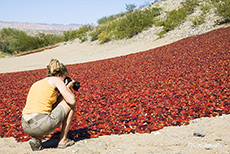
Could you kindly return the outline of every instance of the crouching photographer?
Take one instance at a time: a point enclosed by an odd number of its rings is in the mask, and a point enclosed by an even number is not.
[[[62,124],[59,143],[58,144],[58,148],[65,148],[74,144],[74,141],[68,140],[67,136],[74,114],[76,102],[75,101],[75,96],[71,89],[78,91],[80,87],[80,83],[73,81],[67,77],[68,72],[66,67],[56,59],[52,59],[47,67],[49,76],[36,82],[32,85],[30,89],[27,97],[26,104],[22,112],[22,126],[24,131],[32,137],[32,139],[28,141],[33,151],[42,149],[42,137],[47,134],[51,132]],[[53,104],[57,104],[55,108],[52,108]]]

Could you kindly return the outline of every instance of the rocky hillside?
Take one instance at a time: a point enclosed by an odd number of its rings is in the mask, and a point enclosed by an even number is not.
[[[224,24],[219,24],[220,21],[222,21],[222,17],[218,16],[216,12],[215,13],[215,8],[211,6],[209,6],[210,7],[208,11],[204,16],[203,22],[200,23],[202,24],[194,25],[194,21],[200,17],[201,17],[202,13],[203,13],[201,9],[204,6],[208,7],[209,4],[210,5],[209,1],[205,0],[201,0],[195,9],[195,11],[187,17],[185,21],[173,30],[168,32],[163,36],[169,39],[177,40],[188,37],[200,34],[202,34],[211,30],[216,29],[223,27],[227,27],[230,26],[229,22]],[[185,2],[185,0],[176,0],[178,1],[170,0],[162,0],[153,3],[148,7],[157,7],[162,8],[162,11],[160,16],[159,17],[160,20],[164,20],[166,17],[166,13],[173,10],[180,8],[182,2]],[[163,28],[164,27],[157,26],[153,26],[153,27],[132,38],[131,40],[145,39],[148,40],[155,40],[160,39],[158,35],[157,35]]]
[[[165,42],[164,44],[172,43],[172,42],[188,37],[205,33],[209,31],[223,27],[227,27],[230,26],[230,23],[225,21],[223,17],[219,16],[216,10],[216,7],[212,1],[206,0],[190,0],[192,1],[180,0],[175,1],[173,0],[159,0],[141,9],[147,9],[153,7],[157,8],[161,8],[160,14],[157,18],[157,22],[150,28],[146,29],[137,35],[133,36],[132,38],[120,40],[116,40],[111,37],[109,42],[105,43],[108,44],[125,45],[136,42],[145,41],[151,41],[155,43],[160,41]],[[168,19],[169,14],[174,11],[179,12],[178,10],[185,7],[185,3],[187,7],[194,7],[194,8],[186,12],[186,18],[182,19],[176,27],[171,29],[160,35],[160,33],[165,31],[164,27],[159,24],[159,23],[163,22]],[[91,36],[88,36],[88,43],[93,44],[99,44],[104,43],[99,39],[95,41],[91,42]],[[176,20],[181,20],[181,19],[176,19],[170,22],[165,24],[169,24]],[[105,31],[104,35],[110,33],[112,30],[108,32]],[[112,26],[107,23],[107,27]],[[99,33],[103,33],[100,30]],[[190,6],[191,3],[193,6]],[[194,5],[195,3],[195,8]],[[104,25],[99,25],[102,26]]]

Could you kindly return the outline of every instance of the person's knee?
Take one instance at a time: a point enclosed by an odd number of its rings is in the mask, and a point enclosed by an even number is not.
[[[61,103],[60,101],[60,105],[64,108],[66,114],[68,114],[68,113],[71,109],[71,108],[65,101],[62,101]]]
[[[72,109],[74,112],[76,108],[76,104],[75,102],[74,107],[73,105],[71,109]]]
[[[76,101],[75,101],[71,108],[75,110],[76,108]]]
[[[63,100],[60,104],[61,105],[62,105],[65,110],[65,111],[67,115],[70,111],[71,110],[75,111],[76,107],[76,102],[72,105],[66,104],[68,103]]]

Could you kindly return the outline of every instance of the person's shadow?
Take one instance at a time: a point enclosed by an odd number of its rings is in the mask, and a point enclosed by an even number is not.
[[[89,129],[87,128],[82,128],[84,129],[73,130],[68,132],[68,138],[74,141],[75,142],[86,139],[89,139],[90,138],[90,134],[88,133]],[[60,134],[60,131],[59,131],[55,133],[54,133],[51,138],[46,141],[42,143],[43,148],[57,148],[58,146]]]

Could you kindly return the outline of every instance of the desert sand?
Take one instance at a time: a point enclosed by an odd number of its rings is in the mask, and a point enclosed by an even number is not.
[[[46,147],[44,150],[35,152],[30,149],[28,142],[19,143],[13,138],[0,138],[0,153],[15,154],[23,154],[38,153],[47,154],[54,153],[61,154],[65,153],[76,154],[95,154],[104,153],[113,154],[117,153],[126,154],[145,154],[172,153],[183,154],[206,153],[230,153],[230,115],[221,115],[223,116],[209,118],[207,117],[198,119],[191,121],[189,125],[183,126],[176,126],[166,127],[158,131],[153,132],[149,134],[131,134],[117,135],[101,136],[97,138],[85,139],[79,140],[72,146],[65,149],[56,149],[57,140],[52,140],[44,141],[43,145]],[[92,42],[80,43],[76,40],[71,42],[61,43],[58,47],[41,52],[18,57],[0,58],[0,73],[17,72],[19,71],[30,70],[45,68],[52,57],[58,59],[65,64],[70,64],[81,63],[116,57],[133,53],[144,51],[168,44],[183,38],[175,37],[172,39],[167,36],[162,39],[153,40],[144,38],[137,41],[133,40],[117,41],[101,45],[96,42]],[[201,132],[202,137],[193,135],[196,131]]]
[[[185,126],[176,126],[166,127],[158,131],[153,132],[149,134],[131,134],[117,135],[101,136],[97,138],[84,139],[76,142],[74,145],[65,149],[58,149],[54,147],[57,145],[57,140],[49,140],[42,143],[46,148],[41,151],[32,151],[28,143],[29,142],[17,143],[14,138],[0,138],[0,153],[15,154],[51,154],[49,153],[61,154],[65,153],[72,154],[120,154],[167,154],[195,154],[193,153],[202,154],[224,154],[230,153],[230,138],[229,131],[230,125],[229,121],[230,119],[230,115],[223,115],[223,116],[212,118],[207,117],[198,119],[191,121],[189,125]],[[194,136],[194,131],[201,131],[204,137]]]

